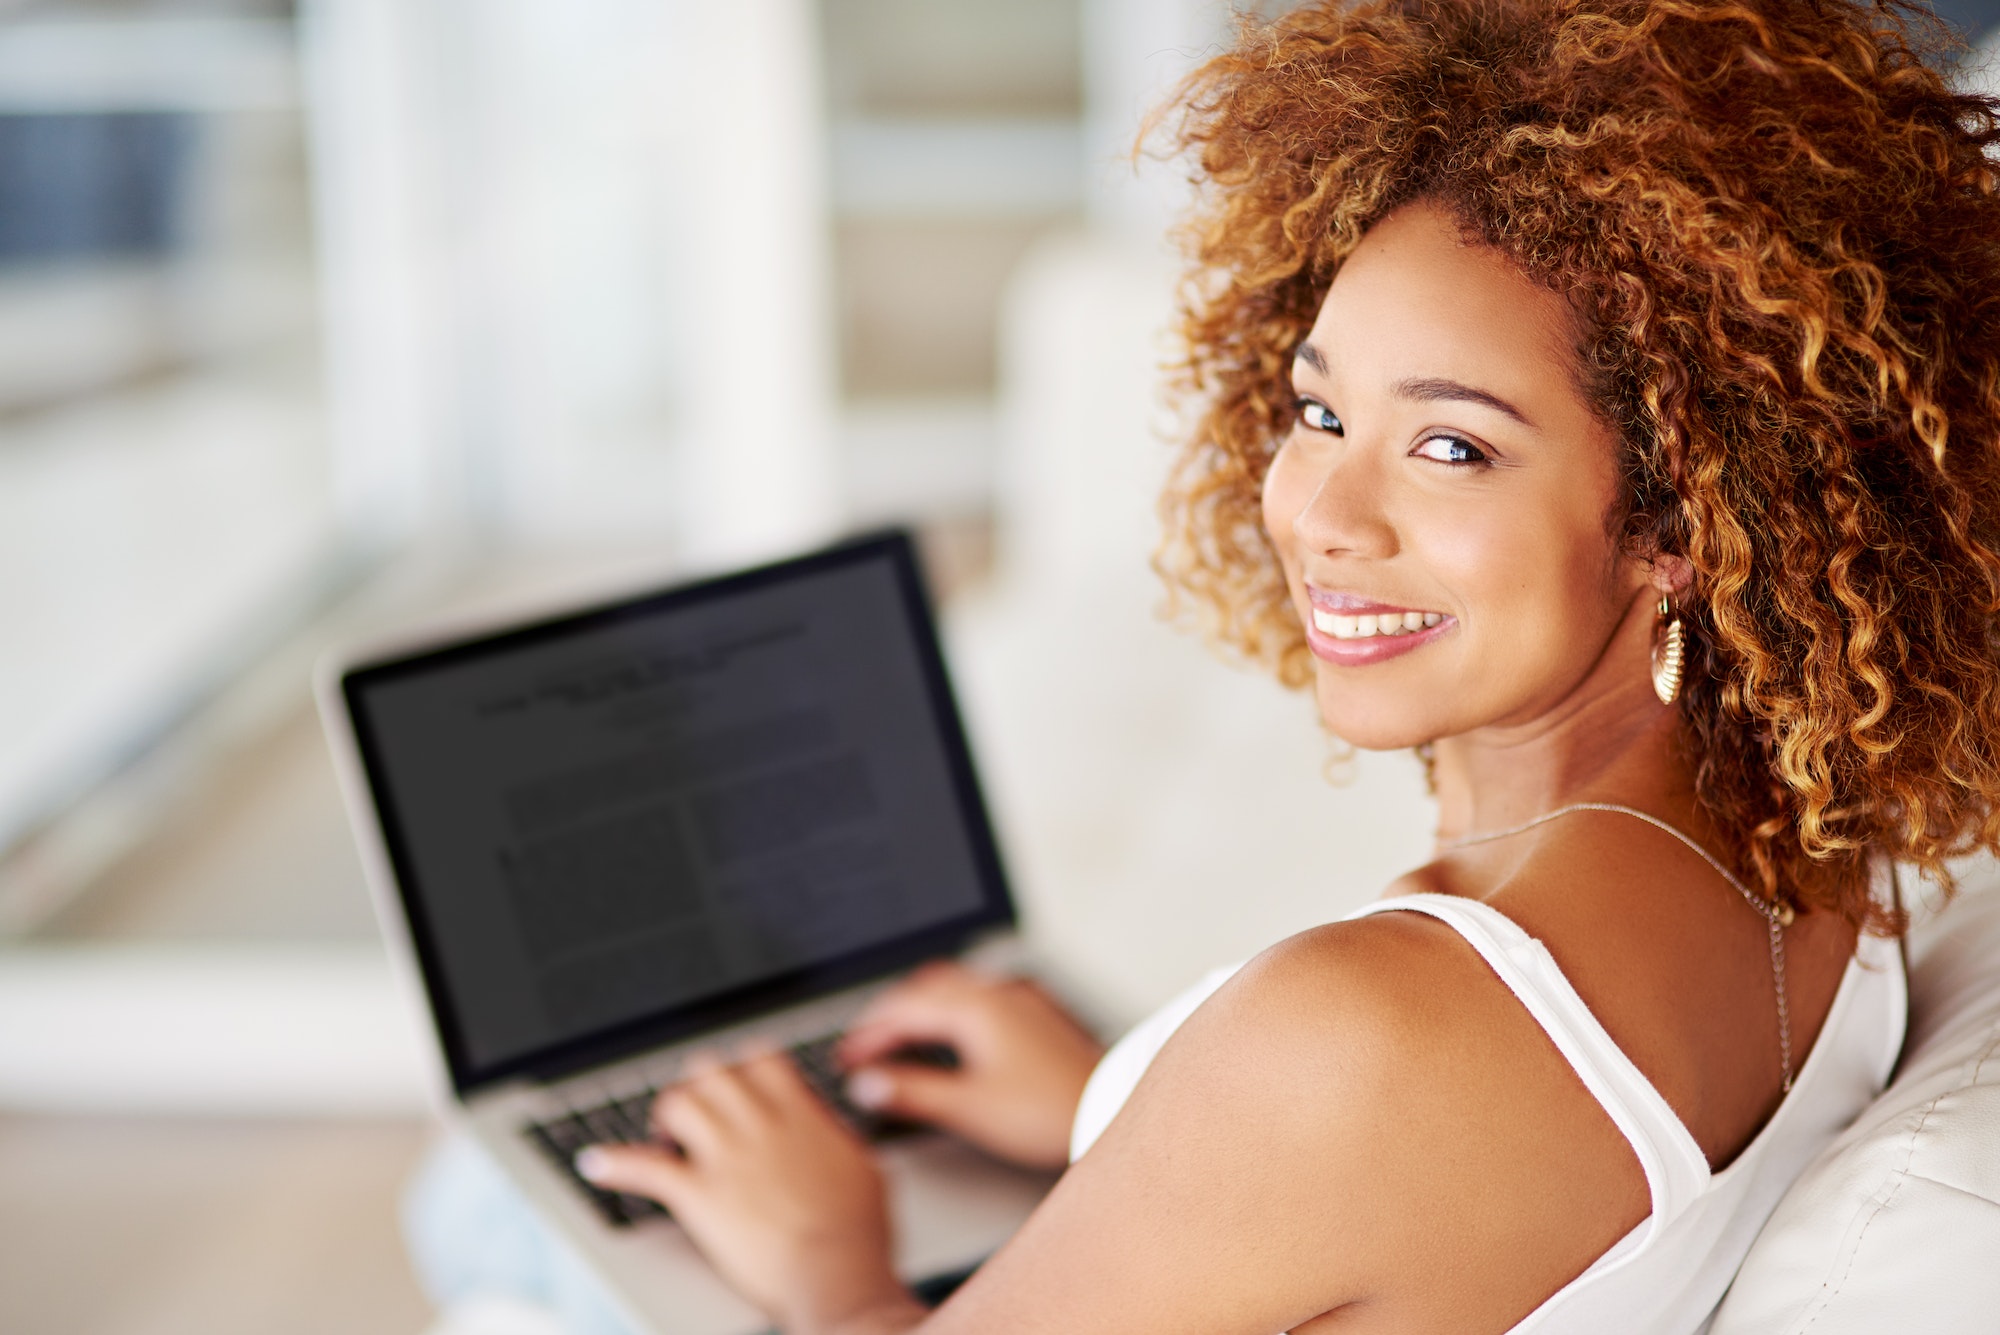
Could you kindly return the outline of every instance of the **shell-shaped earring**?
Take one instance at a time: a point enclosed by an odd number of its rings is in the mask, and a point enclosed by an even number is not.
[[[1652,685],[1661,703],[1671,705],[1676,701],[1682,687],[1685,650],[1685,631],[1681,620],[1673,615],[1669,601],[1663,596],[1659,604],[1659,613],[1666,625],[1652,652],[1651,663]]]

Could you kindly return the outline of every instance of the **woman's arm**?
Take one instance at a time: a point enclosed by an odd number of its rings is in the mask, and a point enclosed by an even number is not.
[[[1170,1040],[1120,1116],[1015,1237],[940,1310],[925,1320],[890,1276],[880,1188],[861,1149],[802,1090],[788,1094],[778,1062],[747,1064],[735,1077],[752,1096],[719,1100],[696,1088],[684,1116],[686,1159],[658,1157],[652,1178],[620,1177],[616,1184],[660,1194],[721,1269],[796,1335],[881,1335],[922,1324],[925,1332],[1086,1330],[1153,1335],[1270,1335],[1339,1311],[1342,1329],[1503,1331],[1645,1216],[1645,1184],[1628,1147],[1534,1023],[1463,942],[1430,922],[1374,919],[1317,930],[1268,952],[1217,994]]]

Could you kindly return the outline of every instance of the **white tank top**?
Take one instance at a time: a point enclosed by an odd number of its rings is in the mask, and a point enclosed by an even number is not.
[[[1584,1004],[1542,944],[1498,911],[1476,900],[1422,893],[1376,901],[1348,918],[1392,911],[1422,912],[1451,926],[1475,948],[1541,1026],[1630,1143],[1649,1183],[1651,1214],[1515,1327],[1509,1335],[1695,1335],[1704,1329],[1757,1233],[1785,1191],[1809,1163],[1883,1088],[1902,1044],[1908,1005],[1900,952],[1894,940],[1862,935],[1808,1059],[1770,1121],[1727,1168],[1711,1173],[1701,1148],[1659,1092],[1620,1050]],[[1116,1115],[1159,1050],[1190,1014],[1234,975],[1240,965],[1218,970],[1135,1028],[1106,1054],[1085,1088],[1073,1126],[1071,1160],[1081,1156]]]

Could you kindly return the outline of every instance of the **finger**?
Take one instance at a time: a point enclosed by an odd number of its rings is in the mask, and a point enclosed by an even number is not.
[[[656,1134],[669,1135],[664,1114],[670,1099],[682,1091],[688,1089],[693,1078],[721,1064],[721,1058],[712,1051],[702,1050],[691,1054],[683,1063],[679,1072],[672,1080],[661,1087],[649,1111],[649,1126]]]
[[[629,1193],[651,1198],[674,1210],[676,1198],[684,1196],[692,1181],[692,1170],[688,1163],[671,1152],[656,1146],[642,1145],[601,1144],[586,1147],[576,1155],[576,1171],[587,1181],[603,1190]]]
[[[661,1133],[684,1148],[690,1157],[699,1158],[715,1152],[726,1138],[727,1120],[717,1112],[698,1087],[683,1082],[664,1091],[655,1106],[654,1121]]]
[[[836,1052],[845,1065],[856,1066],[874,1062],[899,1048],[922,1042],[936,1042],[956,1047],[965,1045],[979,1019],[975,989],[954,984],[886,995],[864,1011],[844,1035]]]
[[[720,1119],[734,1127],[768,1114],[764,1101],[745,1078],[740,1066],[724,1065],[719,1062],[705,1062],[697,1069],[692,1070],[685,1082]]]
[[[789,1054],[781,1051],[771,1051],[743,1063],[738,1069],[745,1081],[755,1087],[759,1097],[774,1111],[793,1110],[806,1105],[824,1105]]]
[[[969,1098],[968,1081],[959,1073],[893,1063],[866,1066],[852,1073],[845,1087],[846,1097],[858,1107],[873,1112],[890,1114],[918,1121],[951,1125],[957,1121]]]
[[[742,1043],[736,1054],[735,1073],[749,1094],[767,1111],[774,1106],[772,1102],[774,1086],[769,1078],[771,1072],[780,1072],[803,1084],[796,1058],[790,1050],[780,1046],[766,1038],[752,1037]]]

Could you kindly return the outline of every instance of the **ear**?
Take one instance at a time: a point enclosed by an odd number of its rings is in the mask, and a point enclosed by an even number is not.
[[[1646,563],[1649,582],[1663,596],[1672,597],[1684,592],[1692,581],[1692,567],[1685,558],[1662,554],[1652,558]]]

